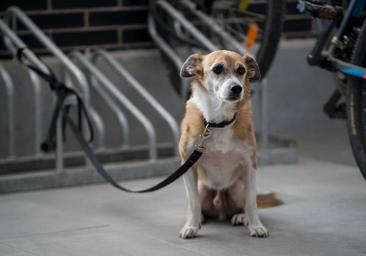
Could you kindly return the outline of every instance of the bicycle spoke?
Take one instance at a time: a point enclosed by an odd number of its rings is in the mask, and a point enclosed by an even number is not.
[[[242,26],[240,25],[242,24],[235,23],[235,25],[240,32],[239,33],[243,35],[245,34],[245,32]],[[231,9],[229,9],[230,14],[231,14],[230,16],[234,17],[235,15],[233,10]]]
[[[266,16],[265,15],[250,11],[241,11],[235,8],[232,8],[228,10],[236,13],[248,15],[248,16],[257,18],[264,21],[266,18]]]
[[[227,20],[221,24],[224,26],[226,27],[224,28],[229,28],[231,30],[236,32],[234,33],[240,34],[245,36],[247,29],[244,29],[244,27],[248,27],[250,23],[255,23],[259,24],[255,21],[249,21],[245,23],[243,22],[239,22],[236,20],[234,20],[234,22],[230,19],[231,20]],[[241,28],[240,31],[237,29],[235,29],[231,26],[229,26],[233,24],[237,24],[239,26],[243,27],[243,31]],[[262,33],[263,35],[264,31],[259,25],[258,31],[259,31],[261,35]]]

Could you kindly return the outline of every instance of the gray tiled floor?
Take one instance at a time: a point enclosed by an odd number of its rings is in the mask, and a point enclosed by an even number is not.
[[[260,215],[272,234],[268,239],[249,238],[247,230],[241,227],[232,227],[229,223],[212,221],[204,225],[197,239],[184,241],[179,239],[177,234],[185,219],[185,197],[182,183],[178,182],[164,190],[152,194],[138,195],[124,194],[107,185],[99,185],[4,195],[0,196],[0,256],[27,255],[99,255],[269,255],[273,256],[296,255],[366,255],[366,184],[355,167],[316,161],[302,158],[298,164],[262,167],[258,174],[260,187],[278,192],[286,204],[276,208],[260,210]],[[126,183],[131,187],[144,187],[160,179],[150,179]]]

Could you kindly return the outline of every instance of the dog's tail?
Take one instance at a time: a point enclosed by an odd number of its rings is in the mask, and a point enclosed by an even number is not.
[[[280,199],[278,197],[274,192],[269,192],[271,193],[262,193],[257,195],[257,204],[258,208],[269,208],[278,206],[283,204],[283,201]]]

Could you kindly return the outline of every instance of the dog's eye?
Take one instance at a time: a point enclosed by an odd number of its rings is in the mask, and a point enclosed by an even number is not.
[[[239,66],[236,72],[240,75],[244,75],[245,71],[246,71],[244,67],[240,66],[240,68]]]
[[[212,69],[215,74],[221,74],[222,73],[224,68],[223,65],[219,64],[220,65],[217,65]]]

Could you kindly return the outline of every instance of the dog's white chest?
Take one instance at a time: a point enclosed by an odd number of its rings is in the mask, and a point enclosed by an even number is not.
[[[245,163],[250,157],[252,153],[252,149],[248,144],[233,137],[233,130],[229,128],[219,128],[211,130],[211,135],[205,143],[205,150],[201,159],[200,160],[199,165],[204,171],[206,175],[203,181],[207,186],[217,189],[223,189],[229,187],[237,179],[240,174],[239,167]]]

